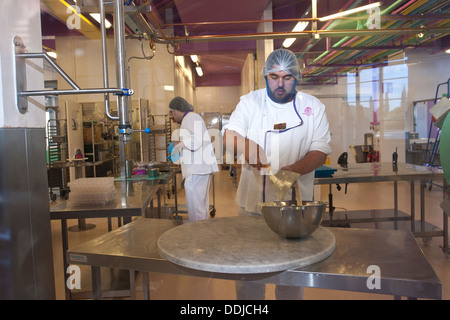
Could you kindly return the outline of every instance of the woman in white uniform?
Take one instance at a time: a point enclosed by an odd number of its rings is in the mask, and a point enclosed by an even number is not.
[[[169,104],[170,118],[177,123],[181,124],[180,129],[175,131],[172,135],[172,140],[177,140],[169,145],[170,158],[174,163],[180,162],[183,179],[185,179],[184,185],[186,196],[186,203],[189,221],[195,221],[207,219],[209,214],[209,192],[211,177],[214,172],[218,172],[218,168],[210,138],[205,124],[201,116],[193,112],[193,107],[183,97],[175,97]]]
[[[228,123],[224,128],[224,145],[227,151],[232,151],[238,155],[242,155],[245,159],[237,192],[236,200],[240,208],[240,214],[255,215],[261,215],[258,203],[278,200],[291,200],[292,193],[288,192],[280,199],[273,189],[270,181],[261,169],[270,166],[271,171],[275,172],[279,169],[295,172],[301,174],[298,180],[302,201],[312,201],[313,197],[314,170],[323,165],[326,159],[327,155],[331,153],[329,127],[324,105],[316,98],[308,94],[296,91],[296,84],[301,78],[301,73],[297,59],[291,51],[284,49],[278,49],[271,53],[267,59],[263,72],[266,82],[266,89],[256,90],[242,96]],[[247,282],[237,282],[237,299],[264,299],[265,291],[264,285]],[[302,288],[295,287],[277,286],[277,298],[284,298],[293,299],[302,297]]]

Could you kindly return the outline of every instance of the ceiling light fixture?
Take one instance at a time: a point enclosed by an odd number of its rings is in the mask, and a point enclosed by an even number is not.
[[[201,66],[197,64],[196,69],[195,67],[198,76],[201,77],[203,76],[203,71],[201,67],[199,67]]]
[[[47,51],[47,53],[46,51],[47,55],[54,59],[57,59],[57,53],[54,51]]]
[[[100,20],[101,22],[100,18],[100,14],[98,13],[90,13],[90,16],[95,19],[98,23],[101,23]],[[105,28],[108,29],[112,27],[112,25],[106,18],[105,20]]]
[[[203,71],[200,65],[199,66],[198,57],[197,55],[191,55],[191,59],[194,63],[195,65],[195,69],[197,73],[198,76],[201,77],[203,76]]]
[[[292,32],[301,32],[308,26],[309,22],[299,21],[293,29]],[[286,39],[285,39],[282,45],[284,46],[282,47],[288,48],[291,46],[296,39],[297,38],[288,38]]]
[[[319,17],[319,21],[326,21],[330,20],[349,15],[354,13],[371,9],[377,7],[378,7],[382,4],[380,2],[376,2],[371,4],[359,7],[341,12],[327,16],[320,18]]]
[[[447,54],[450,54],[450,48],[445,51]]]
[[[190,56],[192,61],[195,63],[199,62],[198,61],[198,56],[196,55],[192,55]]]

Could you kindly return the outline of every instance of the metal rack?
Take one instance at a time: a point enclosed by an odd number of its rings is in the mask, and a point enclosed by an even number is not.
[[[149,157],[150,161],[155,162],[159,162],[158,154],[163,152],[164,156],[164,161],[161,162],[167,162],[168,155],[167,147],[171,140],[172,131],[171,124],[171,120],[168,115],[151,115],[152,120],[150,126],[151,131],[149,137],[149,151],[150,155]],[[158,139],[158,137],[162,137],[162,139]]]
[[[112,130],[107,130],[111,132],[104,132],[111,126],[103,123],[97,123],[93,121],[89,121],[87,122],[83,122],[83,130],[90,129],[90,131],[88,131],[89,139],[84,141],[84,155],[88,157],[88,162],[92,162],[93,172],[93,177],[108,175],[114,175],[116,170],[116,158],[118,157],[115,152],[115,141],[112,135]],[[105,165],[108,162],[112,162],[112,170],[111,174],[99,174],[97,171],[97,166]],[[110,135],[109,139],[104,139],[106,135]],[[100,132],[96,131],[98,127]],[[99,147],[101,146],[105,147],[102,149]],[[106,152],[106,156],[104,155]]]
[[[59,188],[62,197],[67,195],[68,187],[67,189],[68,174],[67,167],[64,165],[68,157],[67,148],[67,143],[66,120],[54,119],[49,119],[47,123],[47,139],[48,161],[47,165],[48,183],[51,200],[56,200],[57,195],[53,192],[53,188]]]

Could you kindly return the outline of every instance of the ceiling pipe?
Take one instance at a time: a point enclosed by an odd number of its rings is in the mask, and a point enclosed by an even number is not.
[[[366,39],[361,39],[360,40],[358,36],[352,38],[347,42],[343,45],[347,45],[354,42],[358,42],[358,44],[360,44],[364,42],[368,41],[372,38]],[[329,62],[333,60],[336,60],[340,54],[332,51],[328,56],[322,59],[323,60],[328,59],[327,62]],[[400,4],[403,0],[397,0],[397,1],[384,10],[383,11],[382,16],[387,12],[392,9],[396,6]],[[337,46],[341,44],[340,43],[336,43],[333,47],[339,47]],[[314,62],[318,62],[319,58],[316,58]],[[344,38],[343,41],[345,41],[349,38]]]
[[[332,51],[329,53],[325,52],[325,53],[317,58],[314,61],[314,63],[325,63],[325,61],[328,63],[336,60],[342,53],[342,52]],[[392,10],[397,6],[401,4],[402,0],[398,0],[392,4],[381,12],[381,15],[384,15]],[[365,43],[369,42],[373,40],[373,36],[366,39],[361,39],[357,41],[360,46],[362,44],[360,43]],[[351,41],[351,42],[355,42],[358,38],[359,37],[353,37]],[[394,25],[393,21],[390,25]],[[328,55],[324,58],[324,54]],[[332,47],[338,46],[338,44],[337,44]],[[419,17],[422,18],[422,16]]]
[[[303,21],[308,22],[314,21],[319,19],[307,18],[292,18],[290,19],[276,19],[254,20],[250,20],[228,21],[222,21],[200,22],[191,22],[179,23],[163,24],[160,26],[165,27],[169,27],[178,26],[182,27],[187,26],[199,26],[212,25],[235,24],[254,24],[276,22],[299,22]]]
[[[219,25],[234,24],[232,25],[241,24],[256,24],[261,23],[294,22],[299,22],[303,21],[306,22],[319,21],[319,18],[314,19],[312,18],[292,18],[290,19],[278,19],[256,20],[221,21],[192,22],[176,23],[166,23],[160,24],[160,28],[173,27],[198,26]],[[420,15],[407,15],[409,16],[401,15],[385,15],[380,18],[383,20],[400,20],[423,19],[427,20],[438,19],[450,19],[450,14],[444,13],[440,14],[427,14],[426,16]],[[325,25],[320,29],[322,30],[334,22],[338,20],[360,20],[361,17],[338,17],[331,20],[326,21]],[[346,10],[343,6],[342,10]],[[400,2],[404,0],[398,0]]]
[[[333,48],[333,50],[338,51],[351,51],[378,50],[389,50],[393,49],[398,50],[402,50],[418,48],[431,48],[434,46],[430,45],[384,45],[386,46],[381,45],[379,46],[357,46],[353,47],[349,46],[345,46]]]
[[[391,13],[393,14],[397,14],[408,7],[412,4],[418,0],[412,0],[408,2],[404,5],[396,10]]]
[[[383,11],[381,15],[384,16],[390,10],[394,8],[402,2],[404,0],[397,0],[397,1],[384,10]],[[322,60],[324,60],[331,57],[334,53],[335,52],[325,52],[324,54],[318,57],[314,60],[315,63],[320,61],[325,54],[327,54],[327,57]],[[336,44],[332,46],[335,47],[339,46],[342,42],[349,40],[348,39],[350,38],[345,38]],[[359,38],[358,37],[354,37],[350,39],[350,40],[347,44],[355,41]],[[356,2],[358,3],[353,3],[352,6],[353,7],[358,4],[359,4],[360,1]],[[342,10],[346,10],[348,8],[344,7],[343,8]]]
[[[345,4],[341,9],[343,11],[353,8],[358,5],[361,1],[362,0],[351,0]],[[326,25],[321,29],[325,30],[328,30],[335,26],[338,20],[329,20]],[[324,56],[330,53],[329,51],[324,51],[320,56],[313,60],[316,62]],[[313,42],[315,43],[310,43],[306,49],[306,51],[310,50],[317,42]],[[343,38],[336,44],[332,47],[340,45],[340,43],[346,41],[347,39],[348,38]],[[344,17],[347,18],[349,17]]]
[[[272,39],[276,39],[288,37],[311,37],[311,35],[316,33],[325,37],[342,37],[351,35],[364,36],[396,35],[403,34],[416,34],[419,32],[427,32],[428,34],[441,33],[450,33],[450,27],[442,26],[438,27],[405,29],[382,29],[360,30],[319,30],[315,31],[289,32],[277,32],[255,33],[233,34],[210,35],[192,36],[187,36],[183,37],[179,36],[167,37],[167,41],[174,41],[180,43],[187,42],[191,43],[198,42],[225,41],[238,41],[249,40]]]

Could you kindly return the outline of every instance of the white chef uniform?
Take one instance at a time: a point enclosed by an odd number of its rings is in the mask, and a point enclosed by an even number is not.
[[[325,106],[316,98],[306,93],[296,92],[294,109],[294,101],[282,104],[276,103],[268,97],[266,89],[261,89],[242,96],[228,123],[222,130],[233,130],[242,136],[252,140],[264,148],[272,169],[276,170],[284,166],[289,165],[301,159],[310,151],[316,150],[327,154],[331,154],[329,124],[325,112]],[[263,201],[263,190],[265,194],[265,201],[277,200],[268,178],[265,179],[261,172],[247,164],[243,165],[236,197],[237,204],[246,211],[261,214],[257,204]],[[302,200],[307,201],[313,200],[314,171],[302,176],[298,179]],[[285,195],[283,200],[291,200],[291,193]],[[279,130],[273,128],[286,128]]]
[[[180,159],[182,175],[185,180],[184,184],[186,195],[186,204],[190,222],[208,218],[209,210],[209,191],[211,176],[214,172],[218,172],[218,168],[210,138],[205,124],[201,116],[193,112],[187,112],[182,119],[180,129],[172,135],[173,140],[178,140],[176,136],[179,135],[179,140],[184,144],[177,144],[172,151],[172,156],[180,152]]]

